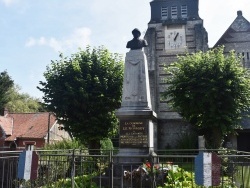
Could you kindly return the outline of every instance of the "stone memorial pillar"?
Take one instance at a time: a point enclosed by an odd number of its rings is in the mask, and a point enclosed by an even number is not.
[[[118,157],[118,162],[141,162],[142,159],[135,156],[143,155],[147,155],[154,154],[154,149],[156,145],[156,140],[155,136],[157,131],[156,123],[155,122],[156,118],[156,114],[151,108],[151,103],[149,83],[148,72],[148,67],[146,57],[142,49],[142,48],[147,46],[147,42],[145,40],[139,39],[141,32],[137,29],[133,29],[132,33],[135,38],[127,43],[127,48],[130,48],[130,51],[126,53],[125,64],[124,78],[123,83],[123,88],[122,101],[121,108],[116,111],[116,115],[120,122],[120,142]],[[121,157],[123,156],[130,156],[128,157]]]

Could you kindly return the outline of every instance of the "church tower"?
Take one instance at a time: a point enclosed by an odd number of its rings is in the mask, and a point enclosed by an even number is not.
[[[153,111],[157,112],[158,122],[158,149],[164,149],[169,147],[174,147],[178,138],[181,137],[181,134],[186,132],[188,128],[187,124],[182,119],[179,114],[175,112],[167,105],[167,101],[161,97],[162,92],[166,90],[167,86],[166,81],[166,74],[163,68],[177,60],[177,55],[181,56],[187,53],[191,53],[199,51],[204,51],[208,50],[208,38],[207,33],[203,25],[203,21],[199,16],[199,0],[154,0],[150,2],[151,10],[151,19],[148,24],[148,28],[145,35],[145,38],[148,42],[149,46],[144,49],[148,60],[148,65],[150,86],[152,106]]]

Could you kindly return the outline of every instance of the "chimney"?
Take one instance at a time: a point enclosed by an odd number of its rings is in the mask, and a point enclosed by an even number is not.
[[[2,115],[7,116],[8,114],[9,113],[7,108],[5,106],[4,110],[4,114]]]
[[[242,11],[237,11],[237,15],[240,16],[242,16]]]

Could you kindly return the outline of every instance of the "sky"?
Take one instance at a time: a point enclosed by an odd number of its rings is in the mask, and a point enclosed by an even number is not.
[[[125,48],[127,41],[132,39],[131,31],[135,28],[139,28],[142,33],[146,31],[148,22],[150,21],[150,4],[151,0],[0,0],[0,72],[7,71],[16,84],[20,86],[22,93],[27,93],[31,96],[37,98],[42,98],[43,94],[35,87],[39,86],[39,81],[44,81],[43,73],[46,71],[46,67],[51,63],[51,60],[59,60],[59,54],[62,53],[69,58],[71,54],[78,52],[80,48],[84,49],[88,45],[95,47],[103,45],[108,48],[110,52],[124,54],[129,50]],[[250,21],[250,11],[249,0],[199,0],[199,15],[204,21],[204,26],[208,33],[209,46],[212,47],[219,39],[237,16],[237,11],[241,10],[245,18]]]

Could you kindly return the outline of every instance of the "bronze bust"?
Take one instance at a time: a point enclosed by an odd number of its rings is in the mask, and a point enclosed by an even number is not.
[[[127,44],[126,48],[130,48],[132,50],[137,50],[141,49],[140,50],[144,47],[147,47],[148,45],[146,40],[138,38],[141,36],[141,31],[140,33],[139,29],[135,28],[132,32],[132,33],[134,37],[132,40],[127,42]]]

